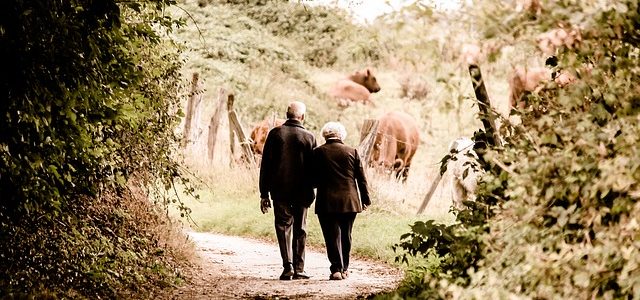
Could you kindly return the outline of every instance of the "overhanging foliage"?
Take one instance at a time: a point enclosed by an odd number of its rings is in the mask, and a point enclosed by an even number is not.
[[[178,120],[179,61],[177,47],[162,37],[164,30],[169,30],[178,23],[163,15],[163,9],[174,2],[165,0],[140,2],[98,1],[44,1],[8,1],[0,13],[0,55],[3,67],[0,89],[3,99],[0,103],[0,251],[0,297],[12,293],[53,293],[89,297],[93,295],[115,297],[120,291],[129,289],[133,279],[152,272],[152,268],[166,268],[167,264],[161,256],[144,254],[157,247],[158,237],[151,229],[157,222],[152,209],[132,212],[132,207],[146,207],[146,203],[132,205],[131,186],[154,186],[160,179],[168,188],[180,173],[171,153],[175,143],[173,132]],[[130,222],[139,218],[154,220],[147,226]],[[134,251],[134,256],[121,256],[126,251]]]
[[[418,243],[401,244],[411,255],[439,255],[444,262],[438,270],[418,275],[420,284],[413,284],[401,292],[410,296],[444,298],[508,298],[512,297],[585,299],[590,298],[634,298],[640,296],[639,238],[640,183],[640,90],[637,83],[640,78],[640,15],[637,1],[602,2],[598,1],[542,1],[542,11],[517,11],[507,2],[484,1],[474,6],[487,8],[488,14],[478,14],[487,36],[508,43],[526,43],[534,40],[537,34],[559,26],[578,29],[582,38],[570,47],[560,47],[558,55],[561,67],[577,76],[575,82],[561,89],[557,88],[529,96],[529,107],[516,113],[522,118],[522,124],[504,130],[506,146],[493,149],[484,155],[490,171],[484,178],[477,202],[480,206],[488,204],[491,212],[479,227],[459,218],[460,224],[445,228],[438,224],[414,225],[414,231],[404,237],[420,238]],[[457,260],[447,264],[462,253],[477,253],[472,261]],[[468,248],[476,242],[482,243],[479,248]],[[423,249],[416,247],[434,239]],[[447,254],[440,251],[445,244]],[[436,234],[422,235],[435,230]]]

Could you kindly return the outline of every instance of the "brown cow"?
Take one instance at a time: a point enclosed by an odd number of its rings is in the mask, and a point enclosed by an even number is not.
[[[284,119],[276,118],[275,121],[272,117],[267,117],[253,128],[250,135],[251,147],[254,154],[258,155],[262,155],[263,151],[264,144],[266,140],[269,131],[274,127],[282,125],[285,121]]]
[[[368,68],[362,71],[357,71],[345,78],[338,80],[329,92],[330,96],[338,101],[339,106],[345,107],[350,105],[353,102],[361,102],[365,104],[371,103],[371,93],[375,93],[381,90],[376,78],[371,70]]]
[[[395,173],[396,177],[400,179],[404,182],[407,178],[412,159],[416,151],[419,144],[419,132],[417,123],[411,115],[403,112],[389,112],[379,118],[379,123],[371,156],[369,163],[373,166],[382,167],[386,172]]]
[[[509,78],[509,84],[510,94],[509,99],[511,107],[521,109],[525,107],[525,102],[520,99],[526,94],[524,93],[531,93],[540,89],[544,83],[551,79],[551,70],[545,67],[516,67],[513,71],[512,75]]]
[[[512,108],[519,108],[521,109],[525,107],[525,101],[521,101],[523,96],[528,93],[538,92],[544,88],[547,82],[553,80],[558,87],[563,87],[575,81],[576,80],[575,76],[566,70],[562,70],[553,76],[553,71],[546,67],[516,67],[509,79],[509,87],[510,93],[509,100]]]

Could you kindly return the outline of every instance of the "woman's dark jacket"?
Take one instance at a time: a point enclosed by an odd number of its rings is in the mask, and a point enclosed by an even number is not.
[[[317,188],[317,192],[315,210],[316,214],[329,213],[363,212],[363,204],[367,206],[371,204],[367,187],[367,183],[363,167],[356,149],[343,144],[342,140],[336,139],[329,139],[325,144],[313,150],[314,174],[314,183]]]

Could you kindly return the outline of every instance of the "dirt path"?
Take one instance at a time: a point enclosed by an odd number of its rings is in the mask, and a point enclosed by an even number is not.
[[[278,277],[282,271],[281,262],[277,245],[251,239],[208,233],[192,233],[188,234],[195,243],[199,264],[194,270],[194,283],[180,288],[172,295],[172,299],[347,299],[362,298],[395,288],[403,276],[402,272],[387,265],[352,258],[350,265],[350,278],[340,281],[329,281],[329,263],[324,252],[313,251],[308,249],[306,255],[306,272],[313,278],[305,280],[279,281]]]

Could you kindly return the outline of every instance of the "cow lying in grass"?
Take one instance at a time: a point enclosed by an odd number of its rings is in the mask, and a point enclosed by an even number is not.
[[[357,71],[349,75],[348,77],[338,80],[332,88],[329,93],[338,103],[339,106],[344,107],[348,106],[355,102],[360,102],[364,104],[374,104],[371,100],[371,93],[375,93],[381,90],[376,78],[371,70],[368,68],[362,71]]]

